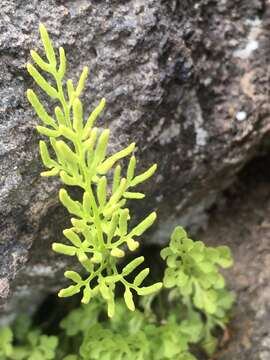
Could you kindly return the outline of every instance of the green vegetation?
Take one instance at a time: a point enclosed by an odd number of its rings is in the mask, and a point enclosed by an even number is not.
[[[59,49],[59,65],[52,45],[45,27],[41,24],[40,31],[47,59],[46,63],[34,50],[30,53],[37,66],[55,80],[52,86],[33,65],[28,64],[28,71],[42,90],[59,104],[54,109],[55,116],[49,115],[32,89],[27,91],[27,97],[45,126],[37,126],[39,133],[48,137],[49,141],[40,141],[40,152],[43,163],[47,169],[41,176],[59,176],[64,185],[78,187],[82,190],[81,200],[73,199],[65,188],[60,189],[59,196],[61,202],[72,216],[71,221],[72,226],[62,232],[69,243],[53,243],[53,250],[61,254],[76,257],[83,268],[79,273],[69,269],[64,275],[74,283],[59,292],[59,297],[68,297],[82,292],[81,305],[67,312],[60,322],[44,330],[43,324],[33,325],[28,317],[20,316],[12,326],[0,328],[0,360],[97,360],[196,360],[197,353],[201,351],[211,356],[216,350],[218,345],[217,329],[225,329],[234,299],[232,293],[226,289],[224,277],[220,274],[220,267],[229,268],[233,262],[229,248],[222,246],[215,248],[205,246],[201,241],[192,241],[182,227],[175,227],[169,246],[161,250],[161,258],[167,262],[163,280],[147,286],[141,286],[149,273],[149,268],[142,269],[143,256],[136,257],[129,263],[125,257],[126,251],[135,251],[139,245],[138,239],[156,220],[156,213],[152,213],[131,229],[129,225],[132,218],[127,199],[142,199],[144,194],[134,191],[134,187],[148,179],[156,171],[156,164],[140,175],[135,175],[136,161],[134,154],[135,143],[112,155],[107,156],[107,146],[109,138],[109,129],[101,130],[94,127],[94,123],[106,104],[103,99],[85,122],[80,98],[88,72],[85,67],[76,88],[70,79],[63,85],[66,66],[65,50]],[[127,170],[122,177],[121,161],[128,157]],[[161,259],[156,269],[163,268]]]
[[[163,281],[165,287],[171,289],[161,291],[146,297],[141,300],[134,312],[129,312],[122,299],[116,299],[116,309],[114,317],[110,319],[106,316],[106,303],[104,299],[96,297],[87,305],[82,305],[68,313],[66,317],[60,322],[58,336],[41,335],[40,330],[31,329],[28,321],[16,321],[13,332],[11,328],[3,328],[0,334],[0,342],[3,348],[1,360],[34,359],[45,360],[49,359],[78,360],[108,360],[112,359],[123,360],[197,360],[196,356],[192,354],[190,349],[196,345],[197,351],[202,348],[206,354],[211,355],[217,350],[218,340],[215,335],[218,328],[224,329],[229,319],[228,315],[234,300],[233,294],[226,290],[224,278],[219,272],[217,266],[228,267],[232,265],[232,260],[228,248],[222,246],[217,248],[206,247],[203,243],[189,239],[183,228],[177,227],[172,235],[169,247],[162,250],[162,257],[167,259],[167,265]],[[12,345],[13,336],[17,346]],[[29,328],[25,328],[25,322],[29,324]]]
[[[216,248],[210,247],[206,247],[202,241],[194,241],[189,238],[183,228],[177,226],[172,235],[169,247],[165,248],[161,251],[162,258],[166,259],[167,265],[163,281],[165,287],[171,289],[171,293],[169,297],[176,298],[186,307],[186,311],[192,316],[190,318],[196,319],[199,313],[204,314],[205,319],[202,330],[199,337],[195,342],[200,341],[204,349],[208,354],[212,354],[216,350],[217,340],[213,335],[213,332],[217,326],[224,328],[229,319],[228,313],[232,306],[234,299],[234,295],[225,288],[225,280],[219,271],[218,266],[225,268],[230,268],[233,264],[231,253],[229,248],[225,246],[220,246]],[[187,329],[189,329],[189,321],[187,318]]]
[[[156,164],[142,174],[135,175],[136,159],[133,153],[135,147],[134,143],[111,156],[107,156],[107,147],[110,133],[108,129],[103,130],[93,127],[96,119],[100,114],[106,104],[104,98],[90,115],[85,123],[82,103],[79,99],[89,70],[84,68],[76,89],[70,79],[62,86],[66,68],[66,60],[63,48],[59,49],[59,66],[57,65],[56,56],[47,32],[44,26],[40,24],[40,32],[48,63],[44,61],[35,51],[31,51],[32,57],[40,69],[54,78],[56,87],[50,84],[33,65],[27,64],[28,71],[42,90],[50,97],[60,103],[54,110],[56,120],[49,115],[33,90],[27,90],[27,97],[45,126],[37,126],[38,132],[48,137],[50,144],[50,150],[45,141],[40,141],[40,152],[43,163],[49,170],[42,172],[41,176],[59,176],[65,185],[79,187],[84,192],[80,201],[74,201],[63,187],[58,194],[61,202],[73,217],[71,221],[72,227],[63,231],[64,236],[72,244],[53,243],[53,251],[69,256],[75,256],[88,274],[83,278],[76,271],[66,271],[64,275],[75,283],[59,292],[59,297],[66,297],[71,296],[83,290],[82,302],[86,304],[94,297],[100,294],[108,303],[108,316],[113,317],[115,310],[115,285],[120,282],[125,288],[124,297],[127,306],[130,310],[135,311],[133,296],[134,291],[139,295],[147,295],[160,289],[163,284],[159,283],[146,287],[140,286],[149,272],[148,268],[142,270],[131,283],[127,278],[145,260],[142,256],[134,259],[121,270],[117,261],[125,256],[125,249],[133,251],[138,248],[139,242],[135,239],[140,236],[152,225],[156,218],[156,212],[150,214],[132,229],[128,229],[131,216],[128,206],[126,208],[127,199],[144,199],[144,194],[133,191],[134,187],[152,176],[156,169]],[[126,174],[122,176],[120,160],[129,156],[129,162]],[[113,171],[112,182],[110,184],[110,175]],[[51,159],[50,151],[55,153]],[[67,100],[65,95],[67,91]]]
[[[56,349],[58,345],[58,337],[43,335],[39,329],[30,329],[31,323],[30,318],[22,316],[17,319],[13,330],[9,327],[0,328],[0,360],[10,359],[15,360],[45,360],[56,359]]]

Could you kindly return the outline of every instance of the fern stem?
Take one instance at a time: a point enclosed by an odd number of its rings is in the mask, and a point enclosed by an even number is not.
[[[97,231],[98,238],[99,242],[100,245],[103,250],[105,249],[105,245],[103,236],[103,232],[101,223],[101,219],[100,219],[97,205],[96,200],[91,186],[90,184],[88,191],[89,189],[89,193],[91,200],[93,211],[94,214],[93,221],[96,227]]]
[[[64,93],[63,88],[62,82],[57,73],[57,71],[56,71],[53,73],[56,81],[58,92],[59,97],[59,101],[60,101],[64,111],[66,121],[69,128],[72,128],[72,126],[70,118],[70,108],[67,103],[65,97]]]
[[[78,135],[77,140],[74,144],[75,146],[76,152],[79,158],[79,165],[81,173],[84,178],[84,183],[83,187],[85,191],[89,194],[91,201],[92,206],[94,215],[93,220],[93,222],[97,230],[98,240],[101,247],[101,249],[105,249],[105,245],[103,236],[102,223],[99,214],[97,203],[92,189],[91,182],[91,178],[90,178],[88,169],[86,165],[83,149],[83,145],[81,141],[80,142],[80,138]]]

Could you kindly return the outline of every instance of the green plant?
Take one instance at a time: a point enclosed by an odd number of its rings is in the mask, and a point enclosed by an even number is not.
[[[12,354],[12,349],[13,351],[12,345],[13,335],[11,329],[8,327],[4,327],[0,329],[0,360],[5,359],[10,355]]]
[[[62,231],[69,244],[53,243],[53,250],[64,255],[76,256],[82,267],[83,272],[66,271],[64,275],[75,283],[59,292],[59,297],[67,297],[83,291],[82,305],[69,313],[61,320],[57,337],[42,333],[40,328],[33,327],[29,318],[18,319],[13,326],[0,329],[0,360],[48,360],[52,359],[71,360],[197,360],[190,349],[193,344],[202,348],[210,356],[217,348],[216,328],[226,328],[234,297],[226,288],[219,267],[228,268],[233,262],[229,248],[224,246],[214,248],[205,246],[202,242],[190,239],[183,228],[175,227],[169,246],[161,251],[161,258],[167,262],[163,282],[163,291],[161,281],[146,287],[141,285],[149,273],[149,268],[140,269],[145,257],[141,256],[125,264],[125,250],[135,251],[139,245],[138,239],[155,221],[156,213],[152,213],[130,230],[131,213],[125,202],[129,199],[142,199],[144,194],[133,191],[134,187],[151,177],[156,169],[156,164],[142,174],[135,175],[136,161],[134,154],[135,143],[110,156],[106,156],[109,137],[109,129],[101,130],[94,127],[94,123],[103,110],[106,102],[103,98],[85,122],[80,98],[88,72],[85,67],[76,88],[71,80],[63,81],[66,70],[66,60],[63,48],[59,49],[59,63],[45,27],[41,23],[40,32],[47,60],[43,60],[35,51],[31,52],[32,58],[42,71],[48,74],[53,81],[48,82],[32,64],[26,65],[30,74],[42,90],[58,104],[54,109],[54,116],[48,113],[33,90],[27,90],[28,99],[45,126],[36,126],[39,133],[49,138],[49,144],[40,140],[40,152],[43,163],[48,170],[42,172],[41,176],[59,176],[64,185],[78,187],[83,191],[80,200],[73,199],[63,187],[59,193],[60,200],[72,216],[72,227]],[[124,298],[115,299],[115,289],[118,282],[124,286]],[[129,156],[126,174],[122,177],[121,161]],[[135,298],[138,305],[136,310],[133,298],[134,291],[138,295],[148,295],[143,298]],[[106,311],[111,319],[103,315]],[[121,258],[124,265],[119,264]],[[132,273],[133,281],[129,280]]]
[[[42,334],[40,329],[35,329],[31,328],[31,322],[28,317],[18,318],[14,325],[14,329],[7,327],[0,328],[0,360],[12,359],[13,360],[51,360],[55,359],[56,353],[56,349],[58,345],[58,338],[55,336],[49,336]]]
[[[120,270],[117,259],[125,257],[124,245],[131,251],[137,250],[139,242],[135,239],[140,236],[152,225],[156,218],[157,213],[153,212],[132,229],[128,229],[131,218],[130,210],[126,207],[127,199],[144,199],[144,194],[132,191],[134,187],[152,176],[156,169],[156,164],[140,175],[135,176],[136,160],[133,154],[135,147],[134,143],[111,156],[107,156],[107,147],[109,136],[109,129],[101,131],[93,126],[96,119],[102,111],[105,105],[104,98],[90,115],[85,123],[82,103],[79,99],[89,70],[85,67],[76,88],[71,80],[63,83],[66,67],[65,49],[59,48],[59,66],[58,66],[55,52],[45,27],[41,23],[40,33],[47,59],[47,63],[35,51],[31,51],[31,56],[40,69],[49,74],[54,80],[54,84],[46,80],[32,63],[27,65],[28,71],[40,88],[51,98],[60,104],[54,108],[55,117],[48,114],[33,90],[27,90],[27,97],[45,126],[37,126],[38,133],[49,137],[50,150],[45,141],[40,141],[40,151],[43,163],[49,170],[41,173],[42,176],[59,176],[65,185],[80,187],[83,192],[82,198],[79,202],[71,198],[66,189],[62,188],[59,193],[60,201],[74,217],[71,219],[72,227],[63,231],[64,236],[70,241],[71,245],[53,243],[53,251],[70,256],[75,256],[88,274],[84,279],[76,271],[66,271],[65,276],[73,281],[74,285],[60,291],[58,296],[63,297],[71,296],[83,290],[82,302],[87,303],[99,293],[108,303],[108,316],[113,317],[115,310],[114,291],[117,283],[121,283],[125,287],[124,297],[127,307],[134,312],[133,290],[139,295],[146,295],[159,290],[163,284],[159,283],[143,288],[141,284],[149,272],[148,268],[141,271],[131,283],[126,278],[145,260],[142,256],[136,258]],[[128,167],[125,177],[121,177],[121,167],[118,161],[130,155]],[[113,180],[110,184],[110,175],[113,171]]]
[[[102,360],[112,359],[123,360],[127,359],[132,360],[163,360],[167,359],[190,360],[196,359],[189,351],[189,344],[196,341],[200,336],[203,326],[202,320],[198,314],[193,314],[193,318],[189,318],[189,325],[187,328],[187,321],[179,321],[178,308],[172,308],[169,318],[158,320],[155,314],[153,313],[155,320],[151,321],[147,318],[143,312],[137,309],[131,314],[126,308],[122,300],[116,300],[116,315],[109,321],[105,319],[101,320],[103,308],[100,302],[92,314],[94,317],[94,322],[90,315],[91,311],[90,307],[91,303],[73,311],[60,324],[70,338],[81,337],[79,349],[69,349],[77,354],[78,359],[89,360],[101,359]],[[88,319],[80,329],[77,327],[74,333],[74,323],[79,323],[81,318]],[[98,318],[94,315],[98,314]]]
[[[230,250],[227,246],[220,246],[216,248],[206,246],[203,242],[190,239],[184,229],[180,227],[176,227],[171,237],[169,247],[164,248],[161,252],[161,257],[168,262],[163,281],[165,288],[173,289],[170,296],[178,298],[187,308],[188,312],[200,311],[205,315],[206,321],[204,327],[201,341],[206,351],[211,354],[216,350],[216,340],[212,334],[212,330],[217,326],[224,328],[228,320],[228,312],[232,306],[234,299],[234,295],[225,288],[225,280],[219,270],[218,266],[228,268],[232,266],[233,262]]]
[[[224,329],[229,319],[229,311],[233,302],[233,295],[225,287],[225,282],[217,266],[228,267],[232,265],[232,259],[229,249],[225,247],[212,248],[190,239],[182,228],[178,227],[173,232],[169,246],[161,251],[162,258],[166,259],[167,265],[163,279],[164,289],[142,299],[138,308],[131,313],[122,299],[117,299],[115,304],[116,308],[114,317],[110,319],[104,316],[106,309],[106,303],[101,297],[96,297],[87,305],[82,305],[68,313],[60,323],[60,330],[58,337],[42,334],[40,329],[33,328],[28,317],[18,318],[12,328],[5,328],[0,331],[0,360],[19,360],[30,359],[47,360],[51,359],[72,360],[127,360],[196,360],[197,358],[190,350],[192,345],[202,348],[207,354],[211,355],[216,351],[218,340],[215,335],[217,328]]]

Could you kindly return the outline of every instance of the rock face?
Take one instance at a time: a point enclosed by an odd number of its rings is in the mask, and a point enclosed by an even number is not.
[[[200,238],[209,244],[226,243],[230,246],[234,254],[235,264],[230,273],[229,280],[230,284],[237,293],[237,301],[229,331],[229,343],[217,355],[218,360],[229,360],[233,359],[242,360],[270,360],[269,302],[270,298],[270,284],[269,280],[270,262],[269,240],[270,236],[270,159],[269,154],[263,157],[254,159],[241,173],[234,185],[226,191],[209,214],[210,219],[207,230],[201,231]]]
[[[78,0],[74,1],[2,0],[0,19],[0,227],[0,293],[2,314],[14,315],[14,309],[34,307],[48,292],[57,290],[63,280],[62,272],[66,267],[66,260],[53,254],[50,249],[51,242],[61,238],[61,232],[68,220],[67,215],[58,203],[57,193],[59,186],[57,180],[40,179],[41,166],[38,154],[38,137],[34,129],[37,121],[25,97],[25,89],[34,86],[26,71],[30,48],[40,49],[38,22],[42,21],[47,27],[56,46],[63,46],[67,53],[70,75],[75,81],[84,65],[90,66],[91,74],[85,93],[85,103],[88,110],[104,95],[107,100],[107,108],[100,126],[108,125],[112,132],[112,148],[118,149],[132,141],[137,142],[141,169],[156,161],[159,166],[158,175],[145,186],[150,199],[140,204],[144,212],[154,208],[159,209],[159,221],[155,241],[165,242],[175,222],[190,226],[206,225],[206,209],[218,199],[221,192],[232,184],[241,168],[252,158],[258,154],[262,146],[267,148],[267,136],[270,130],[269,111],[269,43],[270,2],[265,0],[202,0],[197,2],[190,0],[105,0],[99,1]]]

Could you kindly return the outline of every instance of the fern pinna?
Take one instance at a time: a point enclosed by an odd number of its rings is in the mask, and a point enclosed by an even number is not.
[[[157,166],[153,165],[144,173],[135,176],[136,159],[133,154],[135,147],[134,143],[111,156],[107,156],[107,146],[109,138],[109,128],[101,131],[93,125],[104,108],[106,99],[101,100],[99,104],[84,122],[83,106],[80,99],[88,73],[88,68],[84,68],[76,87],[71,80],[63,81],[66,70],[66,59],[64,49],[59,47],[59,65],[49,36],[44,25],[40,24],[40,33],[47,60],[45,62],[35,51],[31,51],[32,58],[38,67],[54,79],[53,83],[48,81],[32,63],[27,65],[28,71],[38,85],[49,97],[58,102],[58,106],[54,107],[54,116],[48,113],[33,90],[29,89],[26,96],[44,125],[36,127],[39,133],[49,138],[49,145],[44,141],[40,140],[40,152],[43,163],[48,170],[41,173],[42,177],[59,176],[65,185],[79,187],[84,191],[81,201],[74,201],[65,188],[60,188],[59,197],[61,202],[72,216],[71,221],[72,227],[64,230],[63,234],[70,243],[53,243],[53,250],[64,255],[75,256],[88,274],[83,279],[80,274],[74,271],[66,271],[64,275],[75,283],[59,292],[59,297],[67,297],[83,291],[82,302],[87,303],[95,296],[99,294],[107,301],[109,318],[113,316],[115,311],[114,291],[117,282],[124,286],[124,297],[127,307],[134,311],[133,290],[139,295],[147,295],[160,289],[162,284],[158,283],[145,287],[141,285],[149,272],[148,267],[140,271],[131,283],[127,278],[144,260],[143,256],[137,257],[122,269],[119,269],[118,260],[125,256],[125,249],[132,251],[136,250],[139,245],[138,238],[152,225],[156,218],[157,213],[153,212],[132,229],[128,229],[131,215],[126,203],[128,199],[142,199],[146,195],[134,191],[134,187],[143,182],[153,175]],[[126,173],[123,177],[119,160],[129,157],[129,161]],[[107,175],[113,172],[113,176]]]

